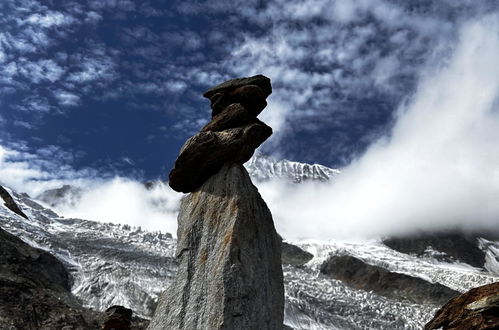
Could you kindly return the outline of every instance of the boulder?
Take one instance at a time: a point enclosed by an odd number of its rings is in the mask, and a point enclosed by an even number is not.
[[[199,189],[183,198],[178,219],[178,243],[176,253],[179,265],[177,273],[171,285],[161,296],[149,329],[153,330],[168,329],[283,329],[284,294],[280,239],[275,230],[271,213],[242,165],[233,163],[223,165],[221,169],[207,180]]]
[[[425,330],[439,329],[450,330],[472,330],[495,329],[499,329],[499,282],[497,282],[472,289],[452,299],[437,311],[433,319],[425,325]]]
[[[376,294],[395,299],[402,299],[414,303],[440,305],[446,302],[450,299],[460,294],[459,292],[437,283],[431,283],[419,278],[404,274],[392,272],[386,269],[376,266],[368,264],[363,261],[352,256],[343,255],[341,256],[331,256],[321,265],[320,272],[325,275],[341,281],[345,284],[353,288],[368,291],[372,291]]]
[[[270,79],[262,75],[256,75],[251,77],[233,79],[222,83],[206,91],[203,95],[206,98],[210,99],[218,93],[224,93],[231,92],[237,89],[237,88],[249,85],[258,86],[262,91],[264,98],[268,97],[272,92],[271,82]]]
[[[218,131],[205,131],[199,133],[187,140],[182,148],[173,168],[169,175],[169,185],[176,191],[185,193],[194,191],[202,185],[208,178],[214,174],[226,163],[231,163],[242,164],[251,158],[255,149],[269,137],[272,133],[272,128],[257,120],[257,122],[245,126]]]
[[[282,242],[281,249],[282,247],[282,263],[294,266],[301,266],[313,259],[314,255],[304,250],[297,246],[290,244],[286,242]]]
[[[228,106],[235,103],[240,103],[255,117],[259,115],[267,105],[266,98],[262,89],[255,85],[246,85],[229,92],[221,92],[217,93],[210,98],[212,113],[212,118],[221,112]]]
[[[256,118],[250,114],[246,108],[239,103],[234,103],[228,106],[213,118],[210,122],[201,129],[201,132],[210,131],[220,131],[224,130],[238,127],[257,122]]]

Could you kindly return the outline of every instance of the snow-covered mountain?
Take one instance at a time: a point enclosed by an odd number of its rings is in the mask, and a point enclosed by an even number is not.
[[[325,182],[333,179],[336,175],[340,174],[340,170],[332,169],[322,165],[316,164],[311,165],[309,164],[285,160],[278,160],[260,153],[256,152],[254,156],[245,164],[245,166],[252,179],[256,181],[264,181],[272,179],[284,179],[294,183],[299,183],[307,181],[320,181]]]
[[[438,306],[433,304],[419,304],[403,298],[391,298],[374,292],[354,288],[322,272],[321,267],[332,256],[352,256],[367,264],[381,267],[389,272],[407,274],[430,283],[439,283],[451,289],[463,292],[472,287],[499,281],[499,241],[480,239],[480,247],[483,251],[485,263],[484,268],[477,268],[450,258],[442,258],[442,252],[429,250],[423,255],[401,253],[378,241],[308,241],[290,242],[315,256],[303,265],[283,265],[286,294],[285,323],[293,329],[420,329],[432,316]],[[137,227],[62,217],[41,202],[7,188],[14,201],[28,218],[26,219],[0,203],[0,227],[20,237],[31,245],[48,251],[63,261],[73,277],[72,292],[88,306],[98,310],[117,304],[132,308],[139,316],[148,317],[152,315],[159,293],[167,287],[176,269],[174,254],[176,241],[169,233],[149,232]],[[327,181],[340,172],[317,165],[310,165],[284,161],[277,161],[258,155],[246,165],[255,180],[265,180],[277,178],[298,182],[309,180]]]

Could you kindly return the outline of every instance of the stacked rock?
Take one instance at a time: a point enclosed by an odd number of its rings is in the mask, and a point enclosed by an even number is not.
[[[252,77],[229,80],[207,91],[202,95],[211,101],[212,117],[211,121],[202,128],[200,132],[188,139],[181,149],[174,167],[169,175],[169,184],[175,191],[187,193],[195,191],[210,177],[219,171],[225,163],[231,163],[242,164],[250,159],[256,150],[272,133],[272,129],[261,121],[257,117],[267,105],[266,99],[272,92],[270,79],[262,75],[257,75]]]

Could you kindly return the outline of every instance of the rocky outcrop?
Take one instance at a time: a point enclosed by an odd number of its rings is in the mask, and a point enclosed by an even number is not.
[[[173,283],[162,295],[149,329],[282,329],[283,323],[284,295],[281,262],[280,240],[275,230],[271,214],[265,203],[251,181],[244,167],[238,164],[226,164],[196,191],[183,198],[178,219],[178,242],[176,254],[179,262],[178,271]]]
[[[102,326],[102,330],[130,330],[130,326],[132,321],[132,314],[133,314],[132,310],[124,307],[115,305],[108,308],[105,312],[105,318]]]
[[[294,266],[302,266],[309,261],[315,257],[310,252],[305,251],[299,247],[283,241],[281,245],[282,251],[282,263]]]
[[[25,213],[21,210],[7,190],[4,187],[0,186],[0,196],[3,200],[6,207],[15,213],[21,216],[26,219],[28,219],[28,218]]]
[[[485,262],[485,252],[479,248],[478,239],[481,235],[470,234],[466,234],[458,232],[439,232],[435,233],[419,233],[408,236],[404,236],[394,237],[383,240],[385,245],[395,250],[403,253],[412,254],[419,256],[429,255],[439,260],[448,262],[453,261],[460,261],[476,267],[483,267]]]
[[[425,330],[439,329],[450,330],[471,330],[494,329],[499,329],[499,282],[472,289],[465,293],[454,298],[437,311],[433,319],[425,325]]]
[[[63,265],[59,260],[47,252],[31,247],[19,238],[0,229],[0,290],[0,329],[37,329],[41,330],[64,329],[98,329],[98,315],[93,312],[82,307],[80,303],[70,292],[70,278]]]
[[[345,255],[343,256],[331,256],[321,265],[320,272],[325,275],[341,281],[347,285],[354,288],[366,291],[372,291],[380,295],[390,298],[400,300],[404,300],[420,304],[432,304],[441,305],[460,293],[437,283],[431,283],[419,278],[404,274],[392,272],[386,269],[376,266],[367,264],[361,260],[351,256]]]
[[[169,176],[169,184],[175,191],[190,192],[182,201],[178,219],[177,247],[176,254],[179,266],[172,284],[162,295],[149,329],[283,329],[284,287],[281,260],[281,240],[275,230],[271,214],[242,164],[251,158],[256,148],[272,134],[272,129],[256,118],[266,105],[266,98],[271,92],[270,80],[262,75],[231,80],[211,89],[203,95],[211,100],[212,120],[184,144]]]
[[[243,164],[250,159],[254,152],[272,133],[272,129],[255,117],[266,107],[266,98],[272,93],[270,79],[259,75],[254,77],[234,79],[221,84],[205,92],[204,96],[211,100],[212,116],[211,121],[201,129],[199,133],[187,140],[182,148],[173,168],[169,175],[169,183],[173,190],[186,193],[194,191],[200,187],[208,178],[218,172],[223,165],[227,163]]]

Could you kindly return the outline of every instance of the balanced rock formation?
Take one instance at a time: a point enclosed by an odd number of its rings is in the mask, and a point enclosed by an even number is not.
[[[222,84],[204,94],[212,101],[213,119],[200,133],[189,139],[183,147],[170,175],[170,185],[177,191],[192,192],[182,199],[178,220],[176,256],[179,264],[176,276],[170,286],[161,296],[149,329],[157,330],[164,329],[283,329],[284,289],[281,261],[281,240],[275,230],[271,213],[255,187],[242,164],[250,158],[254,151],[272,132],[270,128],[255,117],[266,106],[265,98],[271,93],[270,80],[262,75],[249,78],[235,79]]]
[[[187,140],[182,148],[169,177],[169,183],[173,190],[186,193],[194,191],[200,187],[208,178],[218,172],[225,163],[233,163],[242,164],[250,159],[255,149],[263,143],[272,133],[272,129],[255,117],[266,107],[266,99],[271,93],[270,79],[261,75],[255,77],[234,79],[223,83],[211,89],[203,95],[211,100],[212,116],[211,121],[201,129],[199,133]]]
[[[497,282],[472,289],[465,293],[454,298],[447,303],[440,309],[436,313],[433,319],[425,325],[425,330],[439,329],[450,330],[472,330],[499,329],[499,282]]]

